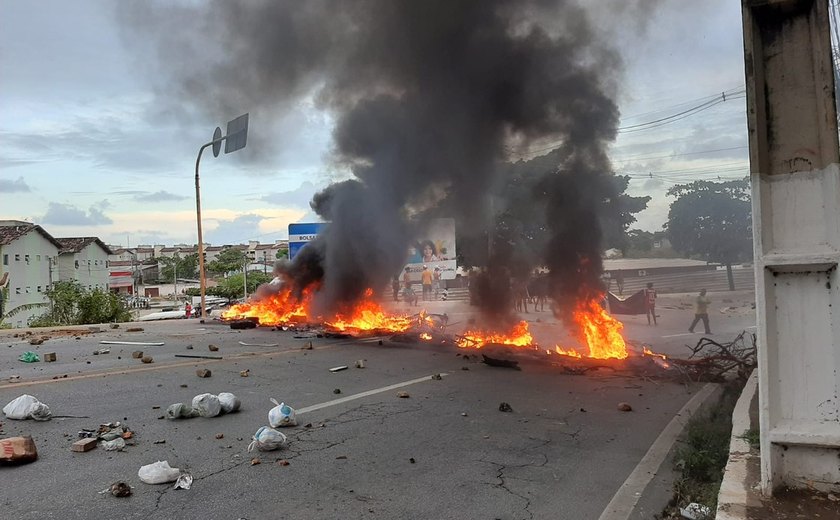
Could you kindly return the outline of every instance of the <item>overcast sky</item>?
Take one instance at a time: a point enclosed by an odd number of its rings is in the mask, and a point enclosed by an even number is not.
[[[31,2],[0,0],[0,219],[22,219],[41,224],[56,237],[97,235],[110,244],[195,243],[194,163],[199,146],[212,139],[213,128],[240,114],[225,114],[217,121],[197,119],[187,125],[170,117],[158,105],[147,61],[167,59],[165,53],[138,55],[140,46],[126,42],[112,2],[95,0]],[[611,151],[616,171],[633,176],[630,193],[654,198],[635,227],[659,231],[667,216],[669,186],[697,179],[738,178],[748,175],[745,101],[740,93],[744,86],[740,2],[721,0],[698,2],[663,0],[652,14],[647,28],[622,27],[620,21],[609,20],[626,65],[619,102],[624,128]],[[254,140],[271,149],[259,151],[263,159],[257,162],[232,154],[214,158],[208,152],[202,160],[202,203],[206,240],[216,244],[285,238],[288,223],[313,218],[307,203],[314,192],[342,174],[330,171],[324,160],[330,146],[331,118],[303,101],[285,114],[277,138]],[[635,126],[677,114],[727,91],[727,101],[675,122],[651,128]],[[259,123],[260,113],[250,116]]]

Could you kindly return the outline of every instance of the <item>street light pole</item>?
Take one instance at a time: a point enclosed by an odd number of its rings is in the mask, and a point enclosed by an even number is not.
[[[202,320],[206,318],[206,291],[205,268],[202,227],[200,193],[199,167],[202,154],[207,147],[212,146],[214,157],[218,157],[222,141],[225,141],[225,154],[230,153],[246,147],[249,113],[227,122],[227,135],[222,136],[221,130],[218,126],[214,133],[213,140],[201,146],[198,153],[195,170],[196,209],[200,287],[201,307],[201,316]]]

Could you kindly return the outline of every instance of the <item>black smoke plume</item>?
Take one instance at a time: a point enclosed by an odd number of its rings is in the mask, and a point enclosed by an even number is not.
[[[270,120],[304,97],[334,116],[332,162],[353,174],[353,179],[332,185],[313,199],[312,208],[332,225],[289,266],[288,275],[298,287],[320,282],[319,300],[327,310],[358,299],[367,287],[380,288],[401,269],[420,216],[454,216],[460,229],[484,233],[500,206],[489,207],[490,194],[505,198],[498,189],[505,162],[512,153],[548,145],[559,147],[558,162],[534,182],[533,204],[543,210],[544,227],[551,234],[541,262],[550,267],[553,296],[560,301],[595,293],[601,269],[598,205],[615,195],[602,179],[611,169],[604,150],[617,131],[618,111],[614,98],[621,60],[595,29],[585,9],[575,0],[310,0],[232,1],[122,4],[120,16],[132,42],[155,42],[163,68],[160,90],[184,112],[206,113],[218,120],[250,110],[253,122]],[[281,148],[282,135],[273,142],[254,126],[250,147]],[[505,303],[489,289],[486,304],[503,313]],[[502,265],[492,267],[499,278],[509,271]]]

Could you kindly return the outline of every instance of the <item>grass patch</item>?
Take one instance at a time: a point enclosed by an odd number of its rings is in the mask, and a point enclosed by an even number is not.
[[[746,440],[749,444],[752,449],[760,450],[760,430],[756,428],[752,428],[745,431],[743,435],[739,438]]]
[[[695,416],[688,423],[681,446],[676,452],[674,458],[675,466],[681,473],[674,485],[674,496],[660,518],[666,519],[680,519],[679,508],[693,502],[705,505],[715,512],[717,505],[717,497],[728,457],[731,432],[731,419],[735,404],[743,387],[743,381],[727,383],[720,401],[705,412]]]

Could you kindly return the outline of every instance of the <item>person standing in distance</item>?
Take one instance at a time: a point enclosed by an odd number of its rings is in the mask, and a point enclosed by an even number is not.
[[[653,283],[647,283],[647,286],[645,290],[645,302],[648,324],[650,326],[652,318],[653,325],[657,325],[655,305],[657,295]]]
[[[421,272],[422,292],[423,300],[427,301],[431,300],[432,290],[432,285],[433,277],[432,272],[427,268],[429,267],[424,264],[422,274]]]

